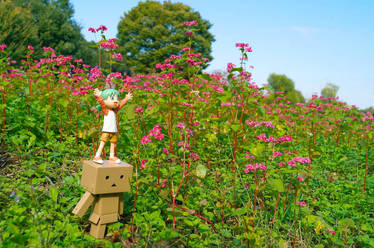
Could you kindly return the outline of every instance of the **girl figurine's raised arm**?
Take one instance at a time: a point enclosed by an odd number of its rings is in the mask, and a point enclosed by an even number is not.
[[[93,160],[95,162],[101,164],[104,162],[101,157],[101,154],[106,142],[109,140],[111,144],[110,145],[110,152],[109,161],[116,163],[122,162],[115,156],[115,148],[117,143],[118,131],[116,119],[116,114],[128,101],[132,99],[132,94],[128,93],[124,99],[119,102],[119,97],[120,95],[118,91],[114,89],[107,89],[103,91],[96,89],[94,91],[94,95],[99,103],[100,105],[96,107],[102,110],[104,115],[104,121],[100,140],[100,144]]]

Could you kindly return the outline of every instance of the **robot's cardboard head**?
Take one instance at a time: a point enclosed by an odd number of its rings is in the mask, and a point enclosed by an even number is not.
[[[132,175],[132,171],[133,167],[125,162],[121,162],[120,164],[114,164],[104,160],[104,164],[98,164],[92,161],[83,161],[83,166],[81,182],[81,186],[91,193],[94,194],[102,194],[117,193],[126,192],[130,191],[130,180]]]

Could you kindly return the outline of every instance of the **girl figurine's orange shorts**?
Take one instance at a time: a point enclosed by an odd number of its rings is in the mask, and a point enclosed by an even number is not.
[[[100,140],[106,143],[109,139],[110,143],[117,143],[117,133],[102,132]]]

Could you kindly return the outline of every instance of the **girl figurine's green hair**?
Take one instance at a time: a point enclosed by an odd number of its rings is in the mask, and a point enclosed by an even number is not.
[[[105,101],[108,97],[115,95],[118,95],[116,96],[120,97],[120,94],[118,90],[114,89],[106,89],[102,91],[101,95]],[[102,110],[101,106],[97,104],[96,109],[101,110]]]

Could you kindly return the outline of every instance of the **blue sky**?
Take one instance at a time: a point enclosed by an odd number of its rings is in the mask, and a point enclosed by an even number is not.
[[[212,44],[212,54],[214,58],[207,70],[225,69],[228,62],[239,64],[239,50],[234,46],[236,42],[248,42],[253,49],[253,53],[249,57],[249,65],[255,66],[252,70],[254,81],[260,85],[265,84],[270,73],[285,74],[295,82],[295,88],[301,91],[307,99],[314,93],[319,94],[322,88],[328,83],[334,83],[340,87],[338,94],[341,100],[361,108],[366,108],[374,105],[374,17],[374,1],[368,0],[300,0],[264,1],[234,0],[227,1],[219,0],[173,0],[170,2],[181,2],[190,6],[201,14],[202,18],[210,21],[213,25],[210,31],[215,37],[216,41]],[[74,19],[79,24],[86,39],[93,40],[94,36],[86,30],[90,27],[97,27],[102,24],[108,26],[107,38],[116,37],[118,23],[125,13],[137,5],[139,1],[131,0],[113,0],[109,1],[85,0],[70,0],[75,10]]]

